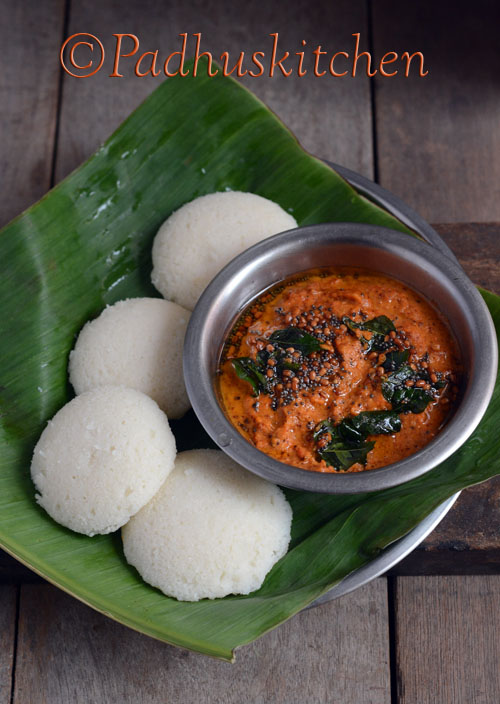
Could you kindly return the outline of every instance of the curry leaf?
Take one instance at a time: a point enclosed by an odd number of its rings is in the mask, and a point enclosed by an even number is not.
[[[365,353],[368,354],[373,351],[381,352],[385,352],[391,344],[390,342],[386,342],[384,336],[377,334],[373,334],[369,340],[363,336],[359,339],[363,344],[365,348]]]
[[[258,396],[261,392],[266,393],[270,393],[270,382],[265,373],[269,367],[267,362],[271,359],[275,360],[274,368],[275,374],[275,378],[282,378],[284,368],[295,372],[299,369],[300,364],[290,360],[281,348],[275,347],[271,352],[266,349],[260,350],[257,354],[256,361],[249,357],[242,357],[231,360],[234,369],[239,378],[249,383],[253,387],[254,396]]]
[[[336,425],[328,418],[317,425],[313,434],[314,440],[319,443],[318,454],[328,464],[339,470],[345,470],[357,463],[366,464],[368,452],[376,445],[374,441],[366,442],[367,435],[390,434],[398,432],[401,428],[401,420],[397,413],[390,411],[366,411],[354,416],[349,416]],[[330,436],[327,445],[321,446],[320,439]]]
[[[367,441],[355,446],[351,447],[338,443],[331,445],[324,449],[319,451],[320,456],[329,465],[338,470],[346,470],[356,463],[366,464],[368,452],[374,448],[375,441]]]
[[[344,315],[342,322],[353,332],[357,329],[373,333],[371,338],[367,339],[363,335],[360,339],[365,347],[365,352],[369,353],[373,351],[385,351],[391,344],[385,341],[385,336],[396,329],[392,321],[386,315],[382,315],[363,322],[357,322]]]
[[[392,372],[396,371],[405,364],[408,360],[410,352],[409,350],[404,350],[400,351],[394,351],[386,353],[386,358],[382,365],[385,371]]]
[[[261,368],[257,365],[255,361],[248,357],[243,357],[241,358],[231,360],[232,365],[238,377],[243,380],[249,383],[253,387],[254,396],[258,396],[262,392],[267,392],[267,379]]]
[[[398,433],[401,429],[401,420],[398,413],[394,411],[364,411],[355,416],[351,416],[343,420],[338,426],[341,437],[354,441],[358,441],[365,438],[369,435],[388,434]]]
[[[287,328],[273,332],[269,338],[269,342],[275,345],[285,348],[291,347],[305,355],[321,350],[321,344],[319,340],[313,336],[299,328],[291,326]]]
[[[342,320],[343,323],[352,330],[357,329],[370,332],[384,336],[396,330],[393,321],[384,315],[381,315],[369,320],[359,323],[345,316]]]
[[[415,414],[422,413],[433,398],[431,393],[424,389],[416,387],[406,387],[404,386],[395,388],[392,396],[391,403],[393,410],[402,413],[413,413]]]
[[[336,427],[333,422],[328,419],[325,419],[316,425],[313,434],[313,438],[316,442],[324,433],[328,432],[334,437],[337,431]]]
[[[393,411],[400,413],[419,413],[423,412],[433,397],[432,391],[414,386],[407,386],[405,381],[410,380],[414,381],[418,378],[409,365],[404,365],[396,371],[388,376],[382,383],[381,388],[384,398],[391,404]]]
[[[392,389],[404,384],[408,380],[414,378],[415,374],[409,365],[404,365],[388,376],[382,384],[382,392],[386,400],[390,402],[390,396]]]
[[[294,371],[298,371],[300,367],[299,363],[292,360],[287,356],[286,352],[277,346],[271,353],[266,349],[260,350],[257,355],[257,360],[260,365],[263,372],[265,372],[267,365],[269,359],[274,359],[276,362],[275,369],[277,374],[281,376],[283,369],[288,369]]]

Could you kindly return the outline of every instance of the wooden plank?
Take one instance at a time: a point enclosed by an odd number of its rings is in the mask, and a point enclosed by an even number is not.
[[[376,76],[375,99],[379,183],[400,196],[430,222],[480,221],[500,221],[500,92],[499,88],[500,56],[498,49],[499,4],[487,0],[457,0],[452,5],[428,0],[403,4],[397,0],[380,0],[373,4],[374,39],[375,53],[379,58],[389,51],[423,52],[429,75],[421,78],[412,66],[408,79],[401,73],[392,78]]]
[[[496,477],[487,482],[465,490],[447,516],[419,547],[391,571],[390,575],[423,575],[436,574],[445,575],[474,574],[478,575],[500,574],[500,477]]]
[[[172,702],[187,704],[232,703],[313,704],[340,701],[344,704],[388,704],[390,700],[386,581],[380,579],[341,599],[302,613],[256,642],[238,651],[236,664],[232,665],[168,646],[130,630],[106,618],[52,587],[31,585],[22,588],[14,704],[36,701],[46,701],[52,704],[83,703],[94,701],[123,704],[147,700],[149,704]]]
[[[500,295],[500,222],[486,223],[439,224],[434,226],[438,232],[452,249],[466,272],[474,283]]]
[[[10,704],[11,700],[12,671],[15,645],[16,596],[16,588],[11,586],[0,586],[0,704]]]
[[[38,583],[42,581],[40,577],[5,552],[0,549],[0,585],[28,583]]]
[[[493,704],[498,702],[500,689],[500,612],[498,605],[500,598],[500,576],[470,576],[466,577],[405,577],[397,579],[396,596],[396,644],[398,699],[399,704],[431,704],[442,703]]]
[[[162,67],[166,57],[181,47],[179,33],[188,32],[187,56],[192,56],[195,48],[193,33],[201,33],[201,51],[210,51],[217,58],[226,50],[235,63],[241,50],[248,56],[261,49],[269,58],[272,48],[271,32],[279,34],[278,50],[288,50],[297,63],[295,52],[302,50],[302,39],[306,40],[309,52],[319,44],[331,52],[352,41],[351,33],[360,31],[367,38],[366,4],[341,0],[327,5],[297,0],[285,8],[275,3],[262,3],[257,13],[252,3],[227,3],[223,13],[218,0],[194,0],[188,3],[159,3],[155,0],[143,0],[139,6],[128,3],[101,3],[98,8],[92,0],[72,3],[68,36],[84,29],[100,38],[106,50],[105,62],[99,73],[87,79],[77,79],[65,74],[57,176],[58,180],[88,157],[138,104],[163,80],[162,76],[137,78],[133,73],[135,59],[143,52],[158,49]],[[316,78],[313,74],[310,57],[304,64],[309,73],[300,78],[295,73],[289,77],[281,76],[252,78],[247,76],[240,80],[273,109],[294,132],[305,148],[318,155],[372,176],[371,108],[368,78],[362,75],[351,79]],[[134,32],[141,42],[136,58],[123,59],[119,66],[124,78],[111,78],[116,41],[112,34],[122,31]],[[124,53],[133,49],[133,41],[124,39]],[[188,115],[180,115],[178,119],[189,119]],[[252,63],[244,64],[250,68],[256,68]]]
[[[0,42],[2,49],[2,69],[0,73],[0,133],[2,137],[0,144],[0,158],[2,166],[2,197],[0,201],[0,227],[44,194],[50,187],[58,95],[58,86],[60,71],[58,52],[61,42],[64,13],[64,0],[48,0],[43,3],[31,1],[3,0],[2,5],[2,21],[0,25]]]

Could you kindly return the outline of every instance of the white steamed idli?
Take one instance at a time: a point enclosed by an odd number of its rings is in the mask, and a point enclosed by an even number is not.
[[[274,202],[252,193],[227,191],[210,194],[197,198],[178,209],[161,226],[154,240],[152,255],[153,261],[152,282],[165,298],[192,310],[201,294],[208,284],[229,261],[249,247],[274,234],[297,227],[295,219]]]
[[[222,452],[215,450],[194,450],[177,454],[174,469],[158,493],[121,531],[126,560],[136,568],[146,582],[160,589],[167,595],[185,601],[224,597],[229,594],[247,594],[258,589],[274,564],[286,553],[290,539],[292,511],[281,490],[276,486],[247,472]]]
[[[35,448],[31,465],[31,476],[38,492],[37,501],[55,521],[75,531],[89,535],[109,533],[122,526],[155,495],[173,468],[176,453],[175,440],[166,417],[153,400],[138,391],[122,387],[101,387],[78,396],[65,405],[46,426]]]
[[[182,353],[185,334],[190,315],[189,311],[174,303],[157,298],[135,298],[120,301],[108,307],[94,320],[88,322],[81,330],[74,349],[70,354],[69,367],[70,380],[77,394],[106,385],[122,385],[139,390],[151,397],[170,418],[179,418],[191,407],[185,388],[182,367]]]

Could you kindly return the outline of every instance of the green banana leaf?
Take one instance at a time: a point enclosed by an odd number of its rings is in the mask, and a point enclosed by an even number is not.
[[[488,412],[473,436],[452,458],[428,474],[402,486],[373,494],[339,497],[286,491],[294,512],[291,547],[287,555],[274,567],[260,590],[248,596],[182,604],[145,584],[124,559],[119,534],[90,538],[73,533],[56,524],[35,503],[29,468],[33,447],[47,420],[73,395],[67,380],[67,357],[81,326],[107,304],[126,297],[157,294],[150,284],[151,242],[160,223],[177,207],[199,195],[227,189],[255,192],[275,201],[294,215],[300,225],[328,221],[358,221],[388,226],[410,233],[399,221],[359,195],[334,171],[302,150],[292,135],[260,101],[230,78],[209,78],[200,71],[198,76],[166,80],[85,164],[0,232],[1,281],[0,360],[0,544],[15,557],[58,586],[118,621],[169,643],[231,661],[235,647],[248,643],[293,615],[411,529],[445,499],[463,487],[480,482],[500,472],[498,422],[500,414],[499,384]],[[173,426],[180,449],[212,445],[191,412]],[[500,298],[483,291],[496,323],[500,325]]]

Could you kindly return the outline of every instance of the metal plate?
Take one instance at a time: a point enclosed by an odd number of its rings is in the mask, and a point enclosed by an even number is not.
[[[363,176],[349,169],[331,162],[324,161],[336,171],[362,195],[366,197],[389,212],[397,218],[405,225],[419,234],[430,244],[434,246],[442,253],[450,258],[457,264],[460,264],[453,252],[434,229],[418,214],[395,195]]]
[[[309,608],[320,605],[342,596],[360,587],[379,576],[397,564],[421,543],[435,528],[451,508],[461,493],[457,492],[433,511],[417,526],[405,536],[385,549],[371,562],[347,576],[340,583],[314,602]],[[360,193],[385,209],[423,237],[426,241],[434,246],[457,263],[456,257],[434,229],[406,204],[393,194],[366,178],[346,168],[326,161]]]

